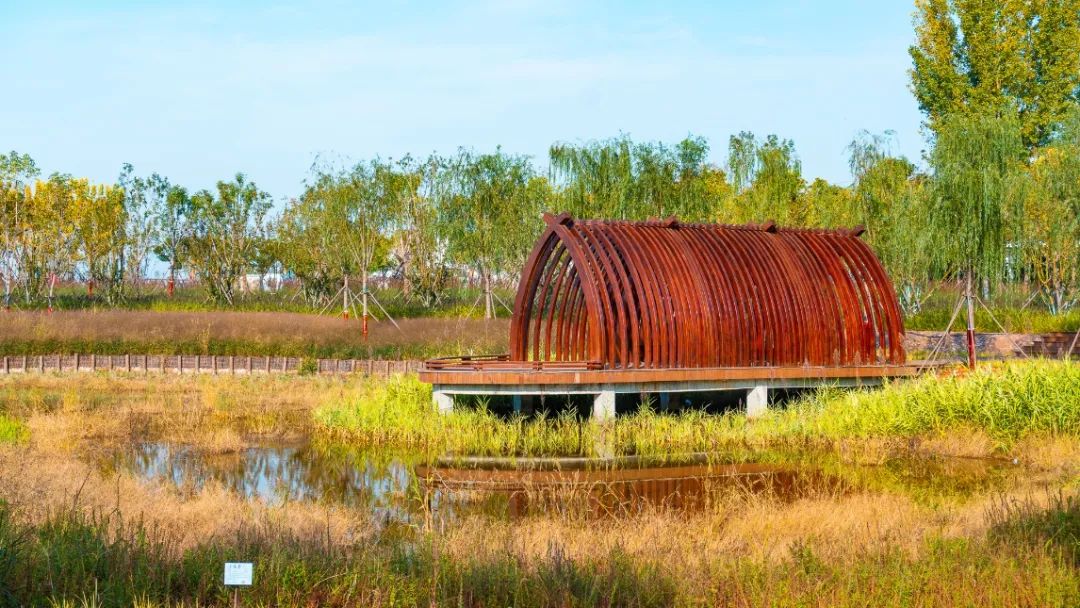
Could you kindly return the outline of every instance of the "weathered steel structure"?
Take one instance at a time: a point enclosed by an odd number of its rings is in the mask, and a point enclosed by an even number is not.
[[[876,256],[860,238],[862,230],[818,230],[781,228],[772,223],[750,225],[686,224],[673,218],[643,222],[577,220],[564,214],[545,216],[547,227],[526,262],[515,301],[508,355],[485,358],[458,358],[427,361],[422,377],[436,386],[437,400],[453,392],[521,394],[549,391],[610,393],[751,388],[749,402],[764,399],[766,387],[806,387],[822,381],[858,383],[911,372],[905,365],[902,318],[893,287]]]

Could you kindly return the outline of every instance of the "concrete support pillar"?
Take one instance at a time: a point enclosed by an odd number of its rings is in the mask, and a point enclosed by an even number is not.
[[[659,410],[662,412],[668,412],[670,405],[670,393],[666,392],[658,393],[659,401]]]
[[[752,418],[763,415],[767,411],[768,405],[768,388],[765,386],[757,386],[747,391],[746,406],[746,413],[747,417]]]
[[[513,412],[516,414],[521,414],[523,409],[522,405],[523,397],[520,395],[512,395],[512,402]]]
[[[596,395],[594,400],[592,416],[594,420],[605,421],[614,419],[616,414],[615,399],[615,391],[603,391]]]
[[[447,393],[437,390],[433,390],[432,396],[434,405],[437,412],[441,414],[448,414],[452,412],[454,404],[453,396]]]

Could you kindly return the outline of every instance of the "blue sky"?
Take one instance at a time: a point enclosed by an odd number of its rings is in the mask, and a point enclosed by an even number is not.
[[[532,155],[545,168],[548,145],[555,141],[580,141],[628,133],[635,139],[675,141],[691,133],[708,138],[716,164],[724,163],[728,136],[742,130],[794,139],[808,179],[819,176],[842,184],[850,182],[845,147],[860,129],[896,132],[896,150],[917,161],[924,146],[918,109],[907,87],[912,6],[908,0],[669,2],[506,1],[433,3],[311,1],[158,3],[112,0],[59,2],[0,0],[0,52],[5,57],[4,94],[0,96],[0,149],[30,153],[46,172],[61,171],[104,181],[114,180],[123,162],[131,162],[139,173],[159,172],[190,188],[202,188],[242,170],[279,200],[297,194],[316,154],[350,159],[452,152],[459,146]]]

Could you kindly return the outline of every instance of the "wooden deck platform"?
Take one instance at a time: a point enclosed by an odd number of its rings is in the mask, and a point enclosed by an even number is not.
[[[689,392],[746,391],[747,414],[756,415],[766,410],[769,389],[794,389],[827,386],[857,387],[878,385],[886,379],[912,376],[919,372],[917,367],[908,365],[746,367],[656,369],[600,369],[588,364],[535,365],[530,362],[513,362],[502,359],[480,360],[428,361],[419,373],[420,380],[433,385],[433,398],[440,411],[450,411],[453,406],[453,395],[504,395],[517,398],[536,395],[595,395],[594,415],[603,418],[614,416],[615,393],[658,394],[663,401],[665,394]]]

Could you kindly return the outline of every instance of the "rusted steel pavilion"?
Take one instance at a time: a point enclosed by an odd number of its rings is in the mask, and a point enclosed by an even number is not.
[[[576,220],[564,214],[544,216],[547,226],[526,262],[515,300],[508,355],[427,360],[420,379],[433,385],[435,402],[442,411],[452,408],[454,394],[526,395],[595,394],[594,416],[613,416],[615,393],[657,393],[662,403],[669,392],[747,390],[747,411],[753,415],[766,408],[768,388],[806,388],[826,383],[851,386],[878,383],[885,377],[911,375],[903,348],[903,323],[893,286],[872,250],[859,237],[863,230],[818,230],[781,228],[770,222],[762,225],[687,224],[673,218],[643,222]]]

